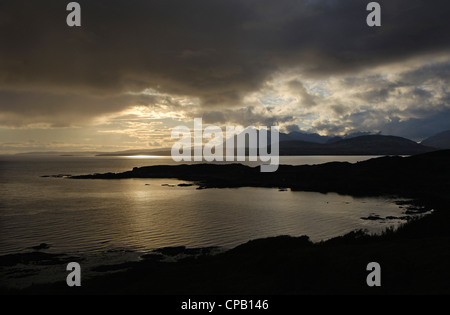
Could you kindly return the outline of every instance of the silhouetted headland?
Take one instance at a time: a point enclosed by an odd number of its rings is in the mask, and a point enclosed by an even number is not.
[[[389,156],[372,159],[358,163],[336,162],[314,165],[302,165],[298,166],[280,165],[276,172],[268,173],[261,173],[259,167],[251,167],[240,164],[220,164],[166,165],[135,168],[133,170],[120,173],[111,173],[75,176],[69,177],[73,179],[115,179],[138,178],[173,178],[194,182],[202,188],[260,187],[288,188],[299,191],[335,192],[356,195],[373,195],[392,194],[401,195],[406,197],[438,194],[439,195],[449,191],[450,171],[450,150],[444,150],[407,157]]]

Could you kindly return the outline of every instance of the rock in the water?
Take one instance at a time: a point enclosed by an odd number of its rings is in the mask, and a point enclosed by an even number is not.
[[[149,261],[159,261],[163,259],[165,257],[161,254],[151,253],[147,254],[145,254],[139,257],[142,259]]]
[[[37,250],[47,249],[50,248],[50,245],[46,243],[42,243],[36,246],[30,247],[30,249]]]
[[[154,250],[154,252],[156,252],[160,253],[164,255],[171,256],[176,256],[176,255],[184,253],[184,252],[186,249],[186,247],[184,246],[177,246],[175,247],[165,247]]]
[[[361,217],[362,220],[384,220],[384,219],[378,216],[370,215],[372,216],[365,217]]]

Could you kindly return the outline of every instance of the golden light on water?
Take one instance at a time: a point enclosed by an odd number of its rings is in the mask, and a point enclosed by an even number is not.
[[[132,156],[123,156],[124,158],[131,159],[166,159],[171,158],[170,156],[166,156],[150,155],[134,155]]]

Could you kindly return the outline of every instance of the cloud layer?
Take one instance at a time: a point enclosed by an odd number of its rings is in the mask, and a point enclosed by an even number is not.
[[[156,113],[171,113],[174,119],[187,120],[200,114],[206,122],[263,125],[278,124],[284,128],[296,125],[303,129],[325,133],[343,133],[353,131],[371,131],[396,132],[402,135],[421,138],[443,125],[436,121],[436,129],[429,126],[440,113],[449,113],[450,25],[450,2],[442,0],[429,1],[413,0],[378,1],[382,8],[382,27],[371,28],[366,25],[366,6],[369,1],[353,0],[226,0],[193,0],[123,1],[113,0],[79,1],[82,9],[82,28],[69,28],[65,22],[67,14],[65,1],[49,0],[35,1],[5,0],[0,3],[0,125],[6,128],[49,128],[83,126],[141,105]],[[423,131],[409,130],[411,123],[419,127],[421,120],[424,124]]]

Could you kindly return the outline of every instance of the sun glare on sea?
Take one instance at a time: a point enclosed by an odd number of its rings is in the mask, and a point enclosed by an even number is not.
[[[170,156],[166,156],[150,155],[134,155],[132,156],[124,156],[124,158],[131,159],[161,159],[170,158]]]

